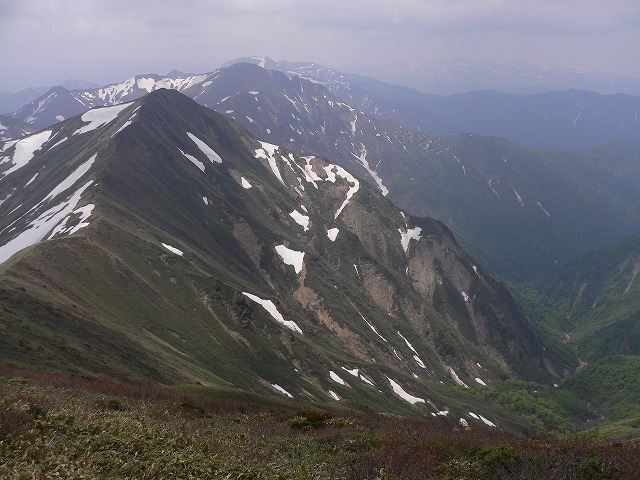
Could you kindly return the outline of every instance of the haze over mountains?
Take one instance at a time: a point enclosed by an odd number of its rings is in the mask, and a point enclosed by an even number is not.
[[[0,300],[12,326],[1,341],[4,359],[81,372],[151,378],[165,382],[193,382],[279,394],[321,403],[344,399],[388,411],[437,415],[446,409],[468,422],[469,412],[490,406],[464,388],[513,378],[558,383],[576,369],[579,358],[596,361],[613,353],[635,355],[637,306],[632,295],[638,285],[636,248],[617,247],[616,261],[576,260],[582,254],[624,239],[640,231],[640,129],[635,123],[639,98],[627,95],[606,96],[574,90],[527,96],[481,92],[443,98],[306,63],[296,64],[253,58],[205,74],[140,75],[119,84],[74,90],[57,86],[5,118],[15,132],[38,131],[33,135],[0,143]],[[524,309],[492,275],[515,282],[531,280],[554,268],[556,277],[547,277],[519,292]],[[507,132],[536,148],[564,141],[562,150],[523,148]],[[560,269],[559,265],[573,259],[581,267]],[[505,413],[500,422],[515,421]]]

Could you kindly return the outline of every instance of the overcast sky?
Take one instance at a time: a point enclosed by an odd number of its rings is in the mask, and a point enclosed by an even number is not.
[[[73,77],[102,84],[119,81],[141,73],[166,73],[172,69],[198,73],[211,71],[226,61],[243,56],[268,56],[275,60],[310,61],[349,71],[355,64],[402,63],[424,63],[440,59],[461,59],[469,62],[522,63],[544,65],[556,63],[623,74],[640,75],[640,0],[249,0],[0,0],[0,31],[2,35],[2,67],[0,71],[0,90],[16,91],[29,86],[50,86]]]

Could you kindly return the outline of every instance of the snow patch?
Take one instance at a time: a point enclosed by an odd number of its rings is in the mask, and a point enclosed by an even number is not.
[[[328,392],[331,397],[335,399],[333,400],[340,401],[341,399],[337,394],[337,393],[332,390],[329,390]]]
[[[262,147],[262,148],[255,150],[255,157],[259,159],[261,158],[267,160],[270,166],[273,173],[283,185],[285,184],[278,168],[274,154],[280,148],[276,145],[270,144],[266,142],[259,141]]]
[[[296,273],[299,274],[302,269],[305,252],[301,252],[290,249],[283,245],[277,245],[275,248],[276,251],[280,256],[285,264],[293,266]]]
[[[380,334],[374,326],[365,319],[365,317],[360,314],[361,317],[374,333],[383,340],[383,341],[388,343],[388,341],[383,337]]]
[[[205,172],[205,167],[204,163],[200,161],[196,158],[193,156],[186,153],[179,148],[178,149],[181,154],[191,162],[198,168],[203,172]]]
[[[481,385],[485,386],[487,385],[481,378],[477,377],[476,376],[475,381]]]
[[[63,219],[68,215],[73,212],[80,200],[83,193],[94,181],[89,181],[74,193],[68,200],[57,205],[44,212],[37,218],[30,223],[30,225],[17,236],[5,244],[0,247],[0,264],[5,262],[16,253],[45,239],[51,230]]]
[[[309,216],[304,215],[296,210],[293,210],[289,215],[301,226],[302,226],[304,231],[308,231],[309,229],[309,223],[310,219]]]
[[[13,166],[4,172],[0,178],[3,178],[28,164],[33,159],[35,152],[41,149],[44,144],[50,139],[52,131],[47,130],[22,139],[4,146],[16,145],[11,161]]]
[[[204,153],[211,162],[212,163],[222,163],[222,158],[212,149],[208,145],[193,134],[187,131],[187,134],[200,150],[203,154]]]
[[[545,209],[541,203],[542,202],[536,202],[536,203],[541,210],[549,217],[551,217],[550,213]]]
[[[161,243],[162,246],[169,251],[177,255],[182,256],[183,256],[183,251],[180,250],[170,245],[163,243]]]
[[[376,171],[372,169],[367,159],[367,151],[365,145],[361,143],[361,149],[359,155],[352,153],[352,155],[356,158],[375,181],[383,196],[388,195],[388,189],[383,183],[381,178]]]
[[[426,369],[426,367],[422,360],[419,358],[418,353],[409,341],[398,331],[397,330],[397,334],[404,340],[407,345],[412,351],[414,353],[413,357],[416,362],[421,368]]]
[[[399,396],[406,401],[412,404],[421,403],[425,403],[425,400],[422,398],[414,396],[408,393],[396,382],[388,377],[387,377],[395,394]]]
[[[303,333],[297,324],[293,321],[286,321],[278,310],[274,303],[270,300],[265,300],[255,295],[246,292],[242,292],[246,297],[259,304],[279,323],[283,325],[288,328],[301,334]]]
[[[340,166],[332,164],[323,168],[327,174],[327,181],[334,183],[336,182],[336,177],[339,176],[347,180],[351,185],[346,195],[346,198],[335,214],[334,219],[338,219],[337,218],[353,196],[359,189],[359,181],[344,169]]]
[[[36,179],[39,174],[40,173],[36,173],[25,185],[26,188],[29,184],[30,184]]]
[[[95,130],[115,120],[121,111],[129,107],[131,103],[123,104],[100,108],[93,109],[86,112],[80,117],[83,122],[88,122],[88,124],[75,131],[73,135],[83,134],[84,133]]]
[[[495,424],[481,415],[479,415],[481,421],[482,421],[487,425],[491,427],[496,427],[496,424]]]
[[[402,229],[398,229],[401,236],[401,244],[403,249],[405,253],[408,251],[409,245],[411,239],[418,241],[421,239],[421,227],[416,227],[403,231]]]
[[[468,303],[469,299],[469,298],[468,294],[464,291],[461,291],[461,295],[466,303]]]
[[[244,189],[248,189],[252,188],[252,186],[248,180],[243,177],[241,177],[241,184]]]
[[[291,394],[286,390],[282,387],[277,384],[272,384],[272,387],[279,392],[286,396],[290,398],[293,398],[293,395]]]
[[[329,373],[331,380],[341,385],[346,386],[346,382],[338,375],[333,371],[330,371]]]
[[[458,376],[454,370],[453,368],[449,367],[449,371],[451,376],[453,380],[457,385],[462,386],[466,388],[469,388]]]
[[[329,239],[333,242],[335,241],[339,232],[339,229],[337,228],[332,228],[328,230],[327,231],[327,235]]]

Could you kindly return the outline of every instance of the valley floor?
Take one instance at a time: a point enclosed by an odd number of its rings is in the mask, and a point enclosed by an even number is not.
[[[610,443],[592,434],[561,437],[543,436],[524,438],[511,433],[477,426],[467,430],[448,418],[418,420],[378,414],[368,411],[325,409],[277,400],[238,398],[228,394],[188,391],[151,384],[118,382],[102,378],[77,377],[23,370],[5,366],[0,373],[0,478],[199,478],[404,479],[637,479],[640,468],[640,443],[631,441]]]

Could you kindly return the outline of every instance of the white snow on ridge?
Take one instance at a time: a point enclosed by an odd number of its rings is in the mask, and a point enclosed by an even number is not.
[[[487,425],[491,427],[496,427],[496,424],[495,424],[481,415],[479,415],[481,421],[482,421]]]
[[[335,241],[339,232],[339,229],[337,228],[332,228],[328,230],[327,231],[327,235],[329,239],[333,242]]]
[[[362,165],[367,171],[375,181],[383,196],[387,196],[389,191],[387,187],[383,183],[381,178],[376,171],[372,169],[367,159],[367,151],[365,145],[361,144],[360,154],[358,155],[351,153],[355,158],[359,160]]]
[[[359,189],[359,181],[342,167],[333,164],[323,168],[327,174],[327,181],[335,183],[337,175],[343,178],[351,185],[347,192],[345,200],[336,212],[334,219],[338,219],[337,218],[353,196]]]
[[[394,392],[396,394],[406,401],[412,404],[421,403],[425,403],[425,400],[422,398],[414,396],[408,393],[396,382],[388,377],[387,377]]]
[[[252,188],[252,186],[248,180],[247,180],[243,177],[241,177],[241,184],[244,189],[248,189]]]
[[[406,253],[409,247],[410,240],[413,239],[419,241],[421,238],[420,231],[421,233],[421,227],[416,227],[403,231],[402,229],[398,229],[401,236],[401,244],[404,251]]]
[[[184,252],[170,245],[163,243],[161,243],[162,246],[169,251],[177,255],[182,256]]]
[[[178,149],[181,154],[191,162],[198,168],[203,172],[205,172],[205,167],[204,163],[200,161],[193,156],[186,153],[179,148]]]
[[[330,371],[329,374],[331,379],[335,382],[341,385],[346,386],[346,382],[338,375],[333,371]]]
[[[212,149],[203,141],[188,131],[187,134],[191,139],[197,146],[208,158],[212,163],[222,163],[222,158]]]
[[[12,158],[12,162],[13,166],[4,172],[0,178],[3,178],[28,164],[33,158],[36,151],[40,150],[45,143],[50,139],[52,131],[47,130],[24,138],[5,146],[3,149],[11,145],[15,145],[15,149]]]
[[[469,299],[469,298],[468,294],[464,291],[460,291],[461,295],[466,303],[468,303]]]
[[[478,383],[483,386],[486,386],[486,384],[481,378],[477,377],[476,376],[475,381]]]
[[[541,210],[549,217],[551,217],[550,213],[545,209],[541,203],[542,202],[536,202],[536,203]]]
[[[94,181],[89,181],[79,189],[66,201],[54,206],[40,215],[39,217],[32,221],[28,227],[22,231],[19,235],[0,247],[0,264],[3,263],[16,253],[45,239],[51,230],[55,228],[58,223],[68,215],[72,213],[79,202],[83,193]]]
[[[302,331],[296,323],[292,321],[286,321],[278,310],[274,303],[270,300],[265,300],[255,295],[245,292],[241,292],[250,299],[264,307],[270,315],[279,323],[280,323],[286,327],[301,334],[303,333]]]
[[[267,160],[274,174],[284,186],[284,182],[277,166],[276,160],[274,156],[275,152],[280,148],[276,145],[270,144],[266,142],[259,141],[262,147],[262,148],[255,150],[255,158],[262,158]]]
[[[362,314],[360,314],[361,318],[365,321],[372,331],[385,342],[389,343],[388,342],[387,339],[386,339],[380,335],[380,334],[377,330],[372,324],[368,322]]]
[[[363,375],[360,373],[358,368],[350,369],[347,368],[343,366],[341,368],[351,375],[355,377],[372,386],[375,385]]]
[[[465,387],[465,388],[469,388],[458,376],[454,370],[453,368],[449,367],[450,374],[452,378],[457,385]]]
[[[36,179],[39,174],[39,172],[35,174],[25,185],[26,188],[29,184],[30,184]]]
[[[285,264],[293,266],[296,274],[299,274],[302,269],[303,265],[303,259],[306,252],[301,252],[290,249],[283,245],[278,245],[274,248],[278,254],[282,259]]]
[[[75,131],[72,135],[76,135],[95,130],[115,120],[121,111],[122,111],[129,107],[131,102],[107,107],[98,108],[90,110],[84,113],[81,118],[83,122],[88,122],[88,124]]]
[[[332,390],[329,390],[328,392],[331,397],[335,399],[333,400],[340,401],[341,399],[337,394],[337,393]]]
[[[276,390],[288,397],[293,399],[293,395],[291,394],[286,390],[282,387],[277,384],[272,384],[272,387]]]
[[[95,204],[88,204],[75,210],[65,217],[59,225],[54,228],[48,239],[50,239],[59,234],[66,234],[70,235],[85,227],[89,226],[89,223],[86,221],[93,211]],[[79,215],[78,223],[74,226],[70,227],[65,226],[67,222],[71,217],[73,215]]]
[[[359,368],[349,369],[343,366],[341,368],[351,375],[355,377],[358,377],[359,375]]]
[[[412,351],[414,353],[413,357],[416,362],[421,368],[426,369],[425,365],[418,355],[418,353],[414,348],[410,342],[398,331],[397,330],[398,335],[404,340],[407,345]]]
[[[309,229],[309,223],[310,219],[308,215],[304,215],[296,210],[293,210],[289,215],[301,226],[302,226],[304,231],[308,231]]]
[[[96,158],[97,158],[97,154],[94,154],[93,156],[81,165],[64,180],[53,189],[44,199],[41,203],[43,203],[54,198],[61,193],[72,187],[85,173],[87,173],[94,163]]]

